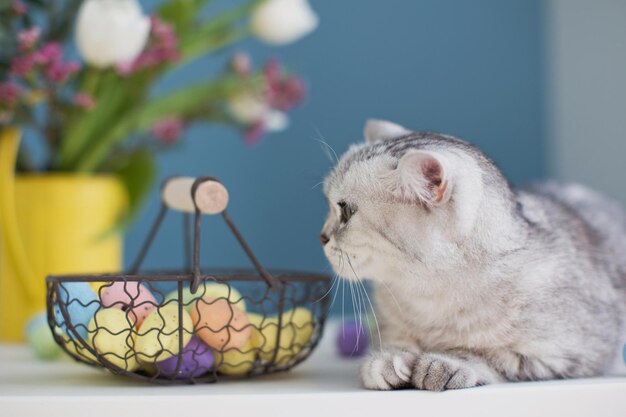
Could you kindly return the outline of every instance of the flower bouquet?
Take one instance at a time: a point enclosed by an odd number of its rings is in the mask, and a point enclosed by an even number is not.
[[[18,172],[114,173],[125,183],[130,199],[130,215],[152,184],[154,173],[154,152],[168,148],[177,142],[187,127],[198,122],[227,124],[241,130],[246,143],[255,143],[265,132],[284,129],[289,121],[286,113],[303,99],[305,92],[302,82],[296,75],[285,72],[277,61],[270,61],[260,70],[254,70],[246,53],[236,53],[225,71],[199,83],[183,87],[159,96],[152,95],[152,88],[161,78],[203,56],[216,53],[250,36],[271,44],[284,44],[292,42],[312,31],[317,26],[317,18],[305,0],[247,0],[219,13],[207,14],[208,0],[171,0],[163,2],[149,14],[144,12],[137,0],[105,0],[25,1],[0,1],[0,124],[15,125],[44,140],[47,156],[44,164],[35,164],[24,145],[20,148],[17,163]]]
[[[289,110],[302,101],[306,92],[299,77],[284,70],[275,60],[256,70],[245,53],[235,53],[224,70],[203,80],[157,95],[153,87],[164,77],[204,56],[213,55],[252,35],[269,44],[288,44],[314,30],[318,19],[305,0],[241,0],[225,9],[215,10],[208,0],[167,0],[151,3],[152,9],[145,11],[137,0],[0,0],[0,236],[0,323],[0,340],[22,340],[26,318],[42,308],[45,298],[44,276],[52,273],[103,272],[121,269],[121,229],[129,222],[153,183],[155,174],[154,153],[173,147],[191,124],[202,122],[226,124],[240,130],[246,143],[253,144],[265,133],[287,127]],[[21,135],[34,138],[20,144]],[[40,140],[43,146],[33,147],[33,140]]]

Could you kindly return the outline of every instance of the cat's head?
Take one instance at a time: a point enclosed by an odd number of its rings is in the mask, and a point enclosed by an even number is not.
[[[324,182],[324,190],[329,207],[329,212],[320,237],[325,253],[337,274],[347,279],[364,278],[376,279],[380,275],[418,263],[434,270],[443,263],[460,262],[464,254],[457,249],[472,236],[489,240],[491,232],[482,230],[485,216],[496,222],[504,212],[511,210],[511,191],[508,183],[494,163],[475,147],[454,137],[433,133],[417,133],[390,122],[370,119],[364,129],[365,142],[350,147]]]

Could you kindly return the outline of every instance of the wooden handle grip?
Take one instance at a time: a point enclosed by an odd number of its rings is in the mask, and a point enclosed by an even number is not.
[[[219,181],[211,179],[206,179],[199,182],[195,187],[195,191],[192,196],[193,185],[198,179],[191,177],[175,177],[166,181],[162,189],[161,196],[163,201],[169,208],[180,211],[194,213],[197,206],[200,211],[205,214],[218,214],[224,211],[228,205],[229,195],[227,189]]]

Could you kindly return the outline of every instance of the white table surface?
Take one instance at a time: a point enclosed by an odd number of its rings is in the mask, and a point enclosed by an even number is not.
[[[626,378],[604,378],[549,382],[505,384],[438,393],[409,390],[389,392],[375,392],[362,389],[358,383],[358,360],[340,358],[335,354],[333,339],[335,326],[330,325],[323,341],[311,358],[292,371],[249,380],[191,386],[156,386],[115,376],[66,360],[49,363],[35,361],[25,346],[0,345],[0,416],[84,417],[173,416],[199,412],[208,417],[253,416],[363,416],[394,417],[398,415],[425,416],[548,416],[613,416],[626,417]]]

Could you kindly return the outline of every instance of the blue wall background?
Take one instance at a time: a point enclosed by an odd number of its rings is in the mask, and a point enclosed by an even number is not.
[[[264,57],[276,57],[304,76],[310,89],[307,103],[292,113],[290,130],[266,137],[257,147],[245,147],[236,131],[208,126],[194,126],[178,148],[160,157],[160,178],[175,174],[195,175],[211,174],[221,178],[231,192],[230,213],[262,262],[270,266],[329,272],[318,239],[326,208],[320,187],[314,188],[331,166],[317,139],[323,138],[340,154],[351,143],[362,140],[362,126],[367,117],[387,118],[418,130],[436,130],[458,135],[480,146],[496,160],[514,183],[525,182],[542,176],[546,170],[543,112],[542,10],[540,0],[429,0],[411,1],[389,0],[385,1],[312,1],[321,21],[318,31],[297,43],[283,48],[270,48],[253,39],[236,48],[250,51],[260,65]],[[206,219],[203,228],[205,236],[201,250],[204,265],[248,265],[246,258],[219,219]],[[145,263],[152,268],[179,266],[182,258],[179,216],[171,214]],[[164,90],[196,80],[221,69],[233,49],[204,59],[164,81],[160,88]],[[158,211],[157,188],[127,235],[125,261],[131,262]]]

